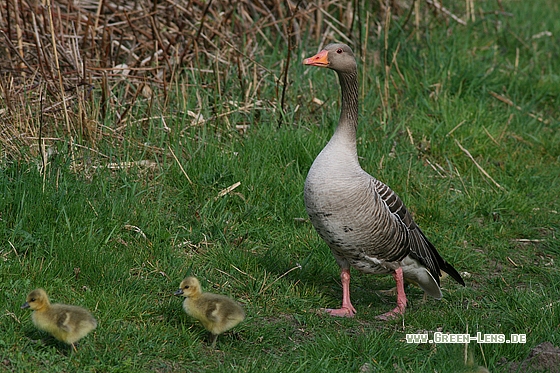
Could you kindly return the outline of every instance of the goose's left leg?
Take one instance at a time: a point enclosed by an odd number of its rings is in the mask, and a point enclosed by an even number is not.
[[[393,272],[393,277],[396,283],[397,297],[397,306],[393,310],[381,315],[380,315],[375,318],[382,320],[387,320],[392,319],[404,314],[406,308],[407,302],[406,295],[404,289],[404,282],[403,271],[400,267]]]

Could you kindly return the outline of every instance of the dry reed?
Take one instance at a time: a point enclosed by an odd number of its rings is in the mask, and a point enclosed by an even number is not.
[[[276,84],[277,97],[267,98],[274,109],[283,110],[286,91],[291,80],[287,78],[291,52],[305,41],[313,40],[315,46],[337,39],[353,43],[358,51],[366,52],[364,30],[382,30],[384,21],[408,14],[407,21],[413,9],[414,1],[397,1],[361,2],[357,0],[324,0],[320,1],[286,0],[134,0],[76,0],[7,0],[0,3],[0,143],[2,159],[33,159],[40,155],[45,166],[50,147],[55,143],[68,144],[71,153],[75,147],[96,151],[99,140],[107,138],[116,143],[123,141],[130,121],[143,121],[131,118],[132,108],[141,100],[147,108],[146,118],[159,117],[167,108],[169,92],[176,87],[178,77],[186,71],[195,71],[206,76],[210,88],[221,94],[225,79],[237,76],[244,101],[236,103],[236,109],[205,119],[195,110],[193,124],[207,123],[216,118],[227,118],[230,112],[253,109],[264,77]],[[263,66],[263,54],[277,47],[278,41],[285,49],[284,58],[272,67]],[[398,68],[394,57],[388,67]],[[364,18],[373,24],[363,27]]]

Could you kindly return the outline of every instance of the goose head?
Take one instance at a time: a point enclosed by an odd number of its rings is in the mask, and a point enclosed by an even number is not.
[[[43,289],[35,289],[28,294],[26,301],[21,307],[22,309],[26,308],[30,308],[32,310],[40,310],[49,305],[50,304],[49,299],[46,293]]]
[[[196,278],[192,277],[187,277],[181,282],[180,287],[174,294],[174,295],[187,297],[191,297],[201,293],[201,286],[199,282]]]
[[[357,70],[356,60],[351,48],[345,44],[339,43],[334,43],[328,45],[321,51],[314,56],[306,59],[303,61],[304,65],[308,65],[320,67],[329,68],[338,72],[341,73],[351,74],[356,72]]]

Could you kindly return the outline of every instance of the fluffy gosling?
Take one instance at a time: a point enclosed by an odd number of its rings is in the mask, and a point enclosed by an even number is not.
[[[32,321],[37,328],[53,335],[58,340],[70,345],[76,351],[75,343],[97,327],[97,321],[86,309],[76,306],[61,304],[51,304],[47,294],[43,289],[35,289],[28,294],[26,301],[20,308],[29,308],[34,311],[32,314]]]
[[[218,335],[234,327],[245,319],[245,313],[242,307],[235,301],[226,296],[209,293],[203,293],[199,281],[193,277],[187,277],[180,283],[180,289],[175,292],[174,295],[187,297],[183,303],[183,308],[187,314],[200,321],[203,325],[212,335],[212,347],[214,349]]]

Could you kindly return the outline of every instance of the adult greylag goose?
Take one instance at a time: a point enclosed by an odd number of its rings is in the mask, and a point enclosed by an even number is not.
[[[32,291],[27,295],[26,302],[20,307],[33,309],[32,320],[35,326],[39,329],[49,333],[59,340],[70,345],[76,350],[75,343],[97,327],[97,320],[91,315],[89,311],[81,307],[63,304],[51,304],[48,295],[44,290],[39,288]]]
[[[216,342],[218,335],[238,325],[245,317],[245,313],[242,307],[235,301],[226,296],[204,292],[202,292],[201,286],[198,280],[194,277],[187,277],[181,282],[180,287],[173,295],[182,296],[186,298],[183,303],[184,310],[187,314],[200,321],[203,325],[212,335],[212,347],[215,347]]]
[[[464,282],[459,273],[443,259],[415,222],[399,197],[387,186],[364,171],[358,162],[356,139],[358,120],[358,89],[356,60],[350,47],[344,44],[331,44],[314,56],[304,60],[304,64],[332,69],[338,74],[342,96],[342,102],[339,123],[331,139],[314,161],[306,178],[304,190],[305,206],[313,226],[330,248],[340,268],[343,294],[341,308],[325,310],[331,315],[352,317],[357,313],[350,300],[350,266],[361,272],[372,274],[391,274],[396,282],[397,296],[397,305],[393,310],[377,317],[384,320],[404,314],[407,302],[404,286],[404,279],[416,284],[429,295],[441,300],[440,277],[443,270],[464,287]]]

